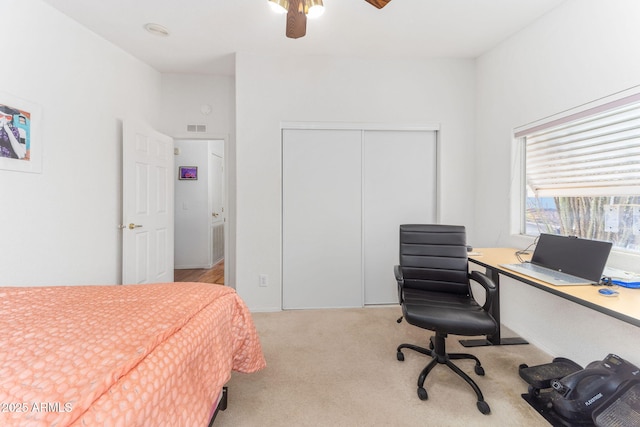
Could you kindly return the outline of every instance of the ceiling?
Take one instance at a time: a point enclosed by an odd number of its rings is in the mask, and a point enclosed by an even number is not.
[[[279,15],[271,11],[267,0],[187,0],[180,2],[171,0],[43,0],[73,19],[161,72],[234,75],[234,52],[246,52],[273,55],[325,55],[370,58],[411,58],[422,57],[475,58],[528,25],[547,12],[561,4],[565,0],[394,0],[380,11],[363,0],[324,0],[325,12],[320,18],[307,20],[307,36],[299,39],[285,38],[286,15]],[[169,38],[150,34],[142,28],[147,23],[161,24],[171,32]]]

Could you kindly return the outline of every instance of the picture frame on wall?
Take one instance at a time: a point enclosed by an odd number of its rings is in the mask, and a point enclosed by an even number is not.
[[[4,92],[0,92],[0,170],[4,170],[35,173],[41,173],[42,169],[43,152],[42,141],[40,134],[42,115],[41,107],[34,103]]]
[[[178,178],[181,180],[197,180],[198,178],[198,168],[195,166],[180,166],[179,169],[179,174]]]

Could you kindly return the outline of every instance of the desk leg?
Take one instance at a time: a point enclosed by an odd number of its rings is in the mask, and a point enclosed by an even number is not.
[[[487,337],[487,339],[478,339],[460,340],[459,342],[465,347],[491,346],[494,345],[513,345],[528,344],[527,341],[519,337],[502,338],[500,330],[501,321],[500,320],[500,278],[497,270],[486,267],[486,274],[489,276],[496,286],[496,296],[491,307],[490,312],[498,324],[498,330],[496,334]]]

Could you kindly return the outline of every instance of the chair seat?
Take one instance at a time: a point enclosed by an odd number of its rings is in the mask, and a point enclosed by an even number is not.
[[[410,289],[404,289],[403,316],[409,324],[430,330],[449,334],[469,336],[484,335],[491,335],[497,333],[497,324],[493,317],[473,300],[466,295]]]

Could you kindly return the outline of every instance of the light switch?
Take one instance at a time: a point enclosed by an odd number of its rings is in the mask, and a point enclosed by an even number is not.
[[[268,275],[264,274],[259,274],[259,286],[262,287],[267,287],[268,285]]]

